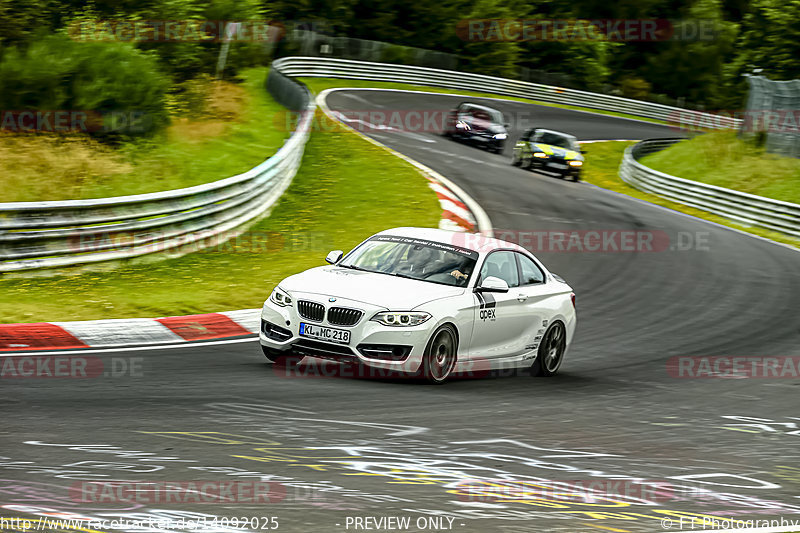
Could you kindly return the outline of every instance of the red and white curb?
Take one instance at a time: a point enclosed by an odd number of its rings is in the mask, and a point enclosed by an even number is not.
[[[257,335],[260,327],[260,309],[247,309],[226,312],[156,318],[113,319],[85,321],[0,324],[0,357],[3,352],[15,352],[154,345],[173,345],[182,343]],[[439,200],[442,210],[442,216],[439,227],[447,230],[477,232],[491,236],[492,228],[489,218],[480,206],[459,187],[431,169],[353,129],[355,133],[372,143],[385,149],[416,167],[426,178]],[[322,91],[318,98],[319,107],[332,119],[336,119],[325,103],[325,95],[333,90]]]
[[[260,326],[260,309],[247,309],[227,312],[157,318],[112,319],[85,321],[41,323],[0,324],[0,352],[114,347],[156,344],[169,344],[256,335]]]
[[[442,209],[442,217],[439,224],[439,228],[454,231],[471,232],[475,232],[477,224],[474,216],[467,206],[451,191],[437,180],[429,176],[425,176],[429,181],[429,185],[437,195]]]

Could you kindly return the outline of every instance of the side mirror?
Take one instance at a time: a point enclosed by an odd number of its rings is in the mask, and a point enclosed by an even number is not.
[[[580,151],[580,153],[584,154],[588,153],[588,151],[584,149],[581,148]]]
[[[489,276],[481,281],[480,285],[476,288],[476,292],[487,292],[506,293],[510,290],[507,282],[499,278],[493,276]]]
[[[343,255],[343,251],[339,250],[335,250],[328,253],[325,259],[326,261],[327,262],[331,264],[335,264],[341,259]]]
[[[511,125],[509,124],[511,123],[505,122],[503,124],[504,128],[509,129]]]

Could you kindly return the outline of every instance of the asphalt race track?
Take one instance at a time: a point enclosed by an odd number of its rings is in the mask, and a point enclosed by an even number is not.
[[[119,376],[94,379],[3,379],[0,436],[0,516],[33,518],[46,512],[99,519],[153,520],[151,530],[231,531],[232,517],[253,519],[244,530],[274,529],[273,516],[280,531],[332,532],[366,530],[380,517],[408,518],[410,524],[381,522],[382,531],[542,532],[661,531],[690,528],[691,516],[710,515],[741,520],[800,520],[800,379],[687,378],[668,371],[668,360],[684,356],[800,356],[800,255],[796,251],[584,184],[510,167],[510,144],[501,156],[446,139],[435,133],[381,131],[369,135],[452,179],[484,206],[498,234],[511,230],[521,235],[592,230],[607,234],[627,230],[657,235],[655,251],[544,251],[538,256],[577,290],[578,334],[557,378],[535,379],[520,373],[456,380],[438,388],[409,381],[313,375],[302,370],[288,375],[265,363],[255,341],[97,353],[106,370],[117,364]],[[253,503],[244,495],[230,503],[174,502],[157,493],[148,501],[124,501],[114,490],[88,498],[76,496],[87,483],[111,480],[159,482],[230,481],[272,483],[272,501]],[[509,115],[532,115],[535,125],[570,132],[582,140],[672,137],[676,132],[654,124],[504,101],[496,106]],[[334,92],[327,98],[331,109],[444,109],[464,98],[379,91]],[[114,530],[137,531],[119,523]]]

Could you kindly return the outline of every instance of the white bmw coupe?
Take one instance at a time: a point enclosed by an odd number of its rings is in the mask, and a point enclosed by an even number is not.
[[[296,365],[306,356],[421,376],[433,383],[442,383],[453,373],[530,366],[534,375],[551,376],[559,370],[576,328],[575,295],[565,281],[548,271],[532,254],[515,244],[479,235],[424,228],[396,228],[373,235],[344,256],[343,251],[331,251],[325,260],[331,265],[313,268],[282,280],[262,306],[260,344],[267,358],[277,364]]]

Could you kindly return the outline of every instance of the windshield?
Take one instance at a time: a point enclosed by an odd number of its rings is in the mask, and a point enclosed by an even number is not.
[[[462,287],[466,286],[473,272],[478,257],[478,253],[448,244],[407,237],[381,235],[371,238],[349,254],[338,266],[441,284]]]
[[[555,146],[571,150],[576,150],[578,149],[574,141],[571,137],[549,132],[540,132],[533,141],[535,142]]]
[[[502,124],[504,122],[504,118],[501,112],[491,108],[473,107],[466,107],[463,112],[467,113],[478,119],[498,124]]]

